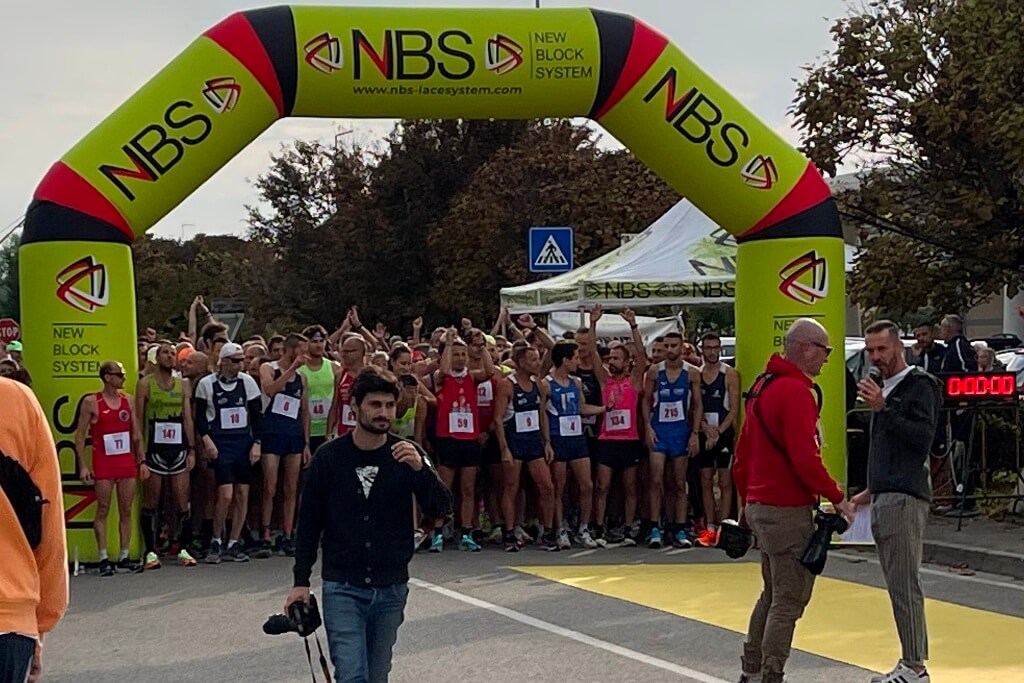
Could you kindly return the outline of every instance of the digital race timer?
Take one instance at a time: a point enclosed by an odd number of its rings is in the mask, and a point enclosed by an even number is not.
[[[1009,373],[990,373],[986,374],[976,373],[941,375],[944,387],[944,398],[947,403],[957,404],[964,403],[1006,403],[1013,402],[1017,397],[1016,373]]]

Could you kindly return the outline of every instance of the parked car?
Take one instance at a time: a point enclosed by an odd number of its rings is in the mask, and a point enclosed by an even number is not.
[[[996,359],[1001,362],[1006,366],[1006,371],[1015,373],[1018,393],[1024,393],[1024,348],[1018,348],[1000,352],[996,354]]]
[[[845,360],[846,366],[857,381],[867,377],[870,364],[865,349],[865,344],[863,338],[857,337],[847,337],[844,341]],[[916,339],[904,337],[903,341],[905,358],[908,364],[912,364],[914,360],[913,347],[916,343]]]

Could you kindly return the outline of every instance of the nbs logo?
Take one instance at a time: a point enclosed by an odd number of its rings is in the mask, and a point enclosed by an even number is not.
[[[101,164],[97,169],[131,202],[137,197],[125,181],[156,182],[183,159],[188,148],[201,144],[209,136],[213,129],[212,119],[189,100],[180,99],[167,106],[159,120],[143,127],[122,146],[122,151],[127,160],[127,165]],[[242,87],[233,77],[221,77],[205,81],[200,91],[203,98],[218,114],[230,112],[236,107],[242,92]]]
[[[229,112],[235,108],[241,95],[242,88],[233,77],[223,77],[207,80],[202,93],[206,100],[218,114]]]
[[[818,256],[817,252],[812,250],[788,263],[779,271],[780,283],[779,290],[788,297],[800,303],[812,305],[828,296],[828,268],[827,259]]]
[[[749,147],[750,135],[739,123],[726,120],[722,109],[707,95],[693,85],[677,97],[679,74],[673,66],[644,97],[644,103],[651,103],[661,92],[665,92],[664,120],[672,125],[675,130],[690,142],[704,146],[706,155],[714,164],[726,168],[731,167],[739,161],[742,149]],[[778,180],[778,174],[773,160],[769,157],[758,155],[744,166],[740,174],[747,184],[758,189],[769,190]]]
[[[385,30],[380,41],[359,29],[352,29],[351,34],[351,66],[353,79],[358,81],[376,72],[388,80],[427,80],[437,75],[450,80],[462,80],[470,77],[477,70],[478,62],[471,50],[473,41],[470,35],[460,30],[446,30],[434,35],[426,31],[413,29]],[[502,34],[497,34],[487,40],[483,56],[483,65],[490,72],[501,75],[514,71],[524,63],[524,47],[513,39]],[[345,61],[340,39],[327,31],[307,41],[303,47],[306,64],[323,73],[331,74],[343,68]]]
[[[500,33],[487,40],[485,56],[485,68],[494,73],[501,75],[512,71],[521,66],[524,60],[522,46],[512,39]]]
[[[109,289],[105,265],[96,262],[92,256],[86,256],[64,268],[56,277],[57,284],[56,297],[76,310],[87,313],[91,313],[109,303]]]
[[[304,45],[305,59],[306,63],[325,74],[330,74],[344,66],[344,60],[340,40],[328,32],[324,32],[310,40]]]

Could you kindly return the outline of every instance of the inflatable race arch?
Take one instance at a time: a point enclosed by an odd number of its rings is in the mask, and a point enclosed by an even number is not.
[[[236,13],[206,32],[51,167],[39,185],[27,214],[20,255],[24,353],[37,393],[57,436],[70,537],[86,559],[93,557],[91,488],[80,487],[72,440],[79,397],[99,389],[98,368],[104,360],[119,359],[128,370],[133,392],[136,363],[136,316],[130,244],[280,117],[489,118],[590,117],[616,136],[628,149],[739,240],[736,310],[739,369],[745,385],[755,377],[794,319],[811,316],[823,323],[839,348],[844,334],[844,251],[838,214],[826,183],[812,164],[754,116],[658,32],[632,17],[589,9],[411,9],[282,6]],[[841,357],[826,365],[821,377],[826,464],[837,479],[845,482],[844,369]]]

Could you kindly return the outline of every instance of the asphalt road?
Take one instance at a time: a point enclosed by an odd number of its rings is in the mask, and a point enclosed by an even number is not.
[[[531,548],[513,556],[491,549],[475,555],[446,550],[441,556],[419,554],[412,563],[413,585],[395,656],[392,682],[526,681],[696,681],[715,683],[737,680],[745,622],[760,585],[756,563],[729,561],[719,550],[679,550],[617,549],[547,553]],[[302,644],[297,636],[266,637],[260,628],[267,615],[280,611],[290,585],[290,559],[274,558],[250,563],[188,568],[169,566],[142,574],[103,578],[90,574],[71,578],[71,609],[45,647],[45,680],[64,683],[135,679],[151,683],[213,680],[301,682],[310,680]],[[811,683],[867,682],[873,669],[892,667],[899,654],[880,571],[870,554],[845,551],[831,558],[798,631],[788,671],[790,680]],[[925,575],[934,680],[1020,681],[1024,666],[1024,582],[985,576],[962,577],[932,566]]]

